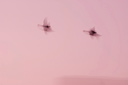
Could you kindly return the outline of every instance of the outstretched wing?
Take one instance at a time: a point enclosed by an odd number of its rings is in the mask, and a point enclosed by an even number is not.
[[[43,27],[43,25],[38,24],[37,26],[39,27]]]
[[[83,30],[83,32],[88,32],[90,31]]]
[[[85,32],[87,34],[89,34],[89,31],[85,30],[82,31]]]
[[[43,22],[44,25],[47,25],[47,18],[45,18]]]
[[[92,27],[90,31],[92,30],[95,31],[95,27]]]

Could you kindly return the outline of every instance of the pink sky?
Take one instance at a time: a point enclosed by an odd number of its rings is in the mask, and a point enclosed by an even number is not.
[[[128,37],[127,39],[128,33],[128,0],[1,0],[0,3],[0,85],[56,85],[54,80],[58,77],[65,76],[65,75],[70,76],[74,75],[91,76],[99,76],[121,78],[128,78],[128,44]],[[37,24],[43,24],[43,20],[46,16],[52,27],[55,32],[50,33],[47,35],[37,27]],[[95,26],[97,32],[103,36],[99,40],[95,39],[91,39],[89,35],[83,33],[82,30],[87,30]]]

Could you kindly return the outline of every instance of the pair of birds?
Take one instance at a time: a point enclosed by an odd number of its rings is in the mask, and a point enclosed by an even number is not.
[[[46,17],[44,20],[44,24],[42,25],[39,24],[37,25],[44,28],[42,29],[45,33],[46,35],[48,31],[49,32],[53,32],[52,28],[51,27],[49,22],[48,24]],[[87,33],[92,37],[98,37],[102,35],[100,35],[95,31],[95,27],[91,28],[88,32],[87,30],[83,30],[83,32]]]

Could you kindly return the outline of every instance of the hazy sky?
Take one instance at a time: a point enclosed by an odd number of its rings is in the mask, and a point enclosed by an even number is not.
[[[128,77],[128,33],[128,0],[1,0],[0,3],[0,81],[1,85],[53,85],[54,78],[65,75],[78,75],[99,76],[122,77]],[[47,17],[48,21],[51,25],[54,32],[46,34],[37,27],[37,24],[43,24],[44,17]],[[95,26],[97,32],[102,35],[99,39],[91,39],[89,35],[83,33],[83,30],[88,30]]]

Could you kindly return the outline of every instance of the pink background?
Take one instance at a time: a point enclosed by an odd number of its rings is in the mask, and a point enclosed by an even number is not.
[[[68,76],[93,76],[97,77],[100,76],[104,76],[104,78],[112,77],[113,78],[121,78],[128,79],[128,0],[1,0],[0,3],[0,85],[57,85],[57,81],[62,79],[55,80],[59,77]],[[46,16],[52,27],[55,32],[50,33],[47,35],[37,27],[37,24],[43,24],[43,20]],[[98,33],[103,36],[98,39],[91,39],[90,36],[82,32],[84,30],[89,30],[94,25]],[[114,83],[115,84],[105,84],[108,85],[118,85]],[[62,81],[59,85],[64,84]],[[102,84],[95,84],[98,85],[104,85]]]

